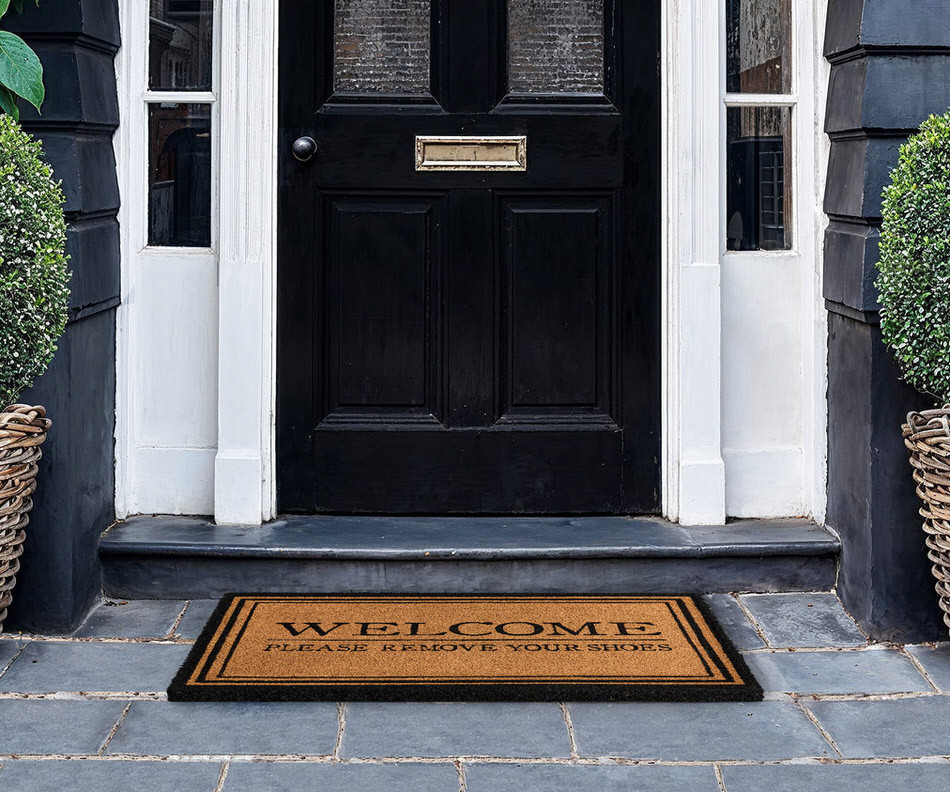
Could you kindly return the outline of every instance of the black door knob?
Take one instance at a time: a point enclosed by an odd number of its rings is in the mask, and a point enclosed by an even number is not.
[[[305,162],[311,159],[317,151],[317,144],[314,139],[308,136],[303,136],[294,141],[292,148],[292,152],[295,158],[300,161]]]

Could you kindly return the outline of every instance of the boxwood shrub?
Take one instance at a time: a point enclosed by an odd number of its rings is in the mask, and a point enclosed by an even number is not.
[[[877,285],[881,307],[881,328],[884,341],[893,351],[906,381],[938,402],[950,402],[950,114],[930,116],[900,150],[899,162],[884,193]]]
[[[0,115],[0,409],[16,401],[19,396],[47,367],[56,349],[56,342],[64,330],[67,318],[69,272],[65,253],[66,231],[63,213],[64,196],[59,183],[53,180],[51,169],[42,159],[42,147],[8,115]]]

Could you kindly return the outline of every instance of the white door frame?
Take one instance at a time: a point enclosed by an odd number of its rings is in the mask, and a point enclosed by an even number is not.
[[[278,1],[230,0],[221,3],[220,108],[220,227],[218,369],[218,445],[214,469],[214,516],[217,523],[256,524],[274,517],[276,500],[275,455],[276,332],[277,138],[277,63]]]
[[[720,524],[725,520],[725,480],[721,451],[720,368],[720,217],[722,108],[719,70],[722,17],[718,0],[687,4],[663,0],[661,52],[676,54],[662,59],[663,212],[662,235],[662,476],[664,516],[684,524]],[[274,422],[276,309],[277,158],[287,152],[276,152],[278,3],[232,0],[221,3],[220,134],[220,226],[218,369],[218,445],[214,469],[214,516],[218,523],[257,524],[274,516],[276,495]]]

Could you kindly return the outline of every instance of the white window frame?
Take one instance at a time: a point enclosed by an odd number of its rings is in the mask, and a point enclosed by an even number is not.
[[[167,343],[147,309],[155,273],[165,273],[169,290],[178,289],[192,310],[180,310],[174,317],[182,334],[194,337],[197,359],[214,364],[217,340],[204,337],[213,315],[207,315],[207,298],[216,290],[220,222],[220,50],[223,1],[214,2],[211,91],[149,89],[149,3],[138,0],[119,0],[122,47],[116,59],[117,87],[120,106],[120,126],[114,138],[121,201],[119,215],[122,268],[121,302],[117,315],[116,458],[116,510],[118,517],[157,510],[180,513],[210,513],[209,497],[217,439],[214,427],[206,425],[215,412],[215,373],[202,365],[195,393],[181,395],[191,403],[177,408],[206,417],[190,433],[188,442],[163,438],[147,426],[142,413],[163,409],[158,393],[165,370],[151,370],[152,355]],[[149,106],[164,103],[210,104],[212,142],[210,247],[149,246]],[[170,315],[177,306],[166,305]]]
[[[828,66],[822,54],[827,0],[794,0],[790,4],[790,68],[792,77],[790,93],[778,94],[729,93],[726,89],[726,23],[724,9],[719,12],[719,86],[721,126],[719,159],[721,174],[719,230],[721,260],[725,278],[735,281],[754,273],[765,280],[799,278],[800,301],[796,318],[801,323],[800,370],[797,377],[800,384],[800,442],[757,452],[730,448],[726,438],[722,449],[731,485],[740,476],[738,469],[752,465],[766,468],[777,487],[800,488],[798,507],[786,493],[783,515],[807,515],[823,522],[825,509],[827,457],[826,355],[827,327],[822,294],[822,245],[827,220],[822,207],[829,144],[823,129]],[[785,250],[727,251],[726,247],[727,205],[726,186],[726,111],[742,107],[789,107],[791,112],[791,168],[786,167],[786,179],[791,179],[791,247]],[[769,505],[760,504],[755,513],[763,516]]]

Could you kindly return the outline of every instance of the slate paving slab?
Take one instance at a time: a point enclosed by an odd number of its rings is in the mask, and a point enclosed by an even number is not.
[[[615,703],[611,704],[575,703],[567,705],[572,718],[577,749],[582,757],[615,757],[644,760],[689,761],[713,761],[735,759],[753,759],[768,760],[834,756],[830,747],[807,717],[789,701],[765,701],[749,703]]]
[[[119,718],[127,703],[123,701],[64,701],[0,699],[0,755],[25,754],[89,755],[97,753]],[[0,781],[0,789],[8,789]]]
[[[5,792],[44,792],[48,790],[66,790],[70,792],[107,792],[123,790],[148,790],[152,792],[214,792],[222,769],[219,763],[198,764],[194,763],[58,760],[29,761],[16,760],[4,763],[0,770],[0,788]]]
[[[950,643],[941,643],[935,647],[926,645],[910,646],[906,647],[907,651],[913,655],[923,666],[934,683],[941,692],[950,693]]]
[[[692,792],[719,792],[719,787],[713,767],[595,766],[467,764],[465,770],[467,792],[524,792],[528,790],[542,790],[546,792],[584,792],[589,789],[601,792],[656,792],[660,790],[688,790]]]
[[[164,692],[189,651],[190,645],[76,642],[48,642],[36,641],[27,645],[0,680],[0,691],[26,693],[75,692]]]
[[[0,641],[0,675],[1,675],[23,646],[23,642],[11,640]]]
[[[570,756],[568,732],[559,707],[553,703],[351,703],[346,706],[346,724],[341,747],[341,757],[404,757],[481,756],[524,758]]]
[[[832,592],[813,593],[748,594],[740,596],[741,603],[752,613],[772,648],[827,648],[864,646],[868,641],[847,614],[837,597]]]
[[[148,701],[135,701],[106,750],[108,754],[157,755],[289,755],[293,754],[328,755],[332,753],[338,736],[337,708],[335,704],[302,702],[252,703],[242,702],[212,703]]]
[[[806,701],[805,705],[810,709],[835,741],[845,758],[945,756],[950,756],[950,696],[935,695],[926,697],[891,700],[819,701]]]
[[[176,630],[176,634],[182,638],[196,640],[206,625],[219,601],[215,599],[205,599],[203,600],[193,600],[189,602],[179,625]]]
[[[111,601],[100,604],[90,615],[85,622],[72,636],[76,637],[109,638],[164,638],[185,606],[185,601],[159,600],[135,600],[133,601]]]
[[[894,792],[894,790],[911,789],[915,792],[945,792],[950,786],[950,763],[916,763],[910,764],[820,765],[724,766],[722,772],[726,792],[826,792],[830,790],[860,790],[864,792]]]
[[[452,763],[436,764],[403,763],[371,764],[284,764],[235,762],[231,764],[223,788],[223,792],[299,792],[305,790],[332,790],[336,792],[458,792],[460,785],[458,772]]]
[[[738,649],[756,649],[766,647],[764,642],[733,596],[726,594],[713,594],[702,597],[727,635]]]
[[[806,694],[881,694],[911,692],[933,692],[931,687],[910,660],[895,650],[870,650],[864,651],[771,652],[747,654],[744,658],[758,681],[766,692],[794,692]]]

